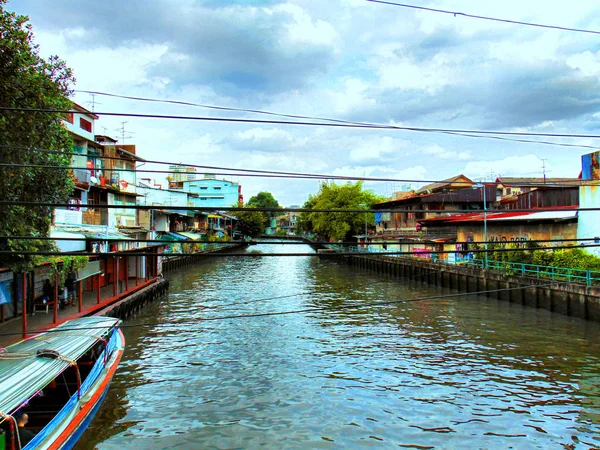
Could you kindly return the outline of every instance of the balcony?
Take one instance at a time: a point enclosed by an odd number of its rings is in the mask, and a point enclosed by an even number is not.
[[[103,213],[98,210],[91,209],[83,212],[82,223],[89,225],[107,225],[106,214],[107,213]]]

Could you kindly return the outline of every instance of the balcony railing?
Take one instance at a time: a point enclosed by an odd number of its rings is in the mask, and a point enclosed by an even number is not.
[[[83,212],[83,216],[82,218],[83,224],[94,225],[106,225],[102,223],[102,216],[100,212],[95,210],[89,210]]]

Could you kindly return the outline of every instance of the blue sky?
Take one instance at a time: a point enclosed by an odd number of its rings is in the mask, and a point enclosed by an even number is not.
[[[598,36],[490,22],[376,4],[360,0],[227,2],[182,0],[75,1],[11,0],[7,8],[30,16],[42,55],[58,54],[74,69],[78,89],[194,102],[208,104],[406,126],[567,133],[600,134],[600,42]],[[478,180],[498,176],[541,176],[544,159],[548,176],[578,176],[581,156],[587,150],[388,130],[353,130],[266,125],[200,123],[131,119],[101,118],[98,131],[117,136],[121,120],[127,120],[126,128],[134,135],[125,143],[136,143],[141,157],[214,166],[410,179],[442,179],[461,173]],[[418,3],[432,7],[518,20],[600,30],[600,5],[590,0],[555,4],[540,0],[492,2],[447,0]],[[315,181],[235,178],[241,182],[246,199],[261,190],[270,191],[283,205],[300,204],[319,187]],[[98,111],[194,115],[218,115],[215,111],[96,97]],[[368,183],[378,194],[389,196],[406,183]],[[89,107],[90,95],[78,93],[75,101]],[[591,138],[560,141],[595,146]],[[226,117],[251,117],[228,113]]]

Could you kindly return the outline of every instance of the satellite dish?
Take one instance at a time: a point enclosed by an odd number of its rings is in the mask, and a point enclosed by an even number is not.
[[[96,177],[92,176],[90,178],[90,182],[93,184],[98,184],[99,181]]]

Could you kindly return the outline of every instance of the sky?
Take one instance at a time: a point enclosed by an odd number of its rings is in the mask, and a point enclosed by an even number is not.
[[[10,0],[7,9],[29,16],[42,56],[59,55],[75,71],[76,89],[228,107],[409,127],[600,135],[600,36],[487,21],[356,0],[298,1],[151,0]],[[398,130],[375,130],[267,124],[229,123],[105,117],[97,121],[97,133],[111,135],[127,144],[136,144],[138,155],[146,159],[220,167],[390,178],[398,180],[441,180],[461,173],[477,181],[509,176],[562,177],[577,177],[581,169],[580,156],[593,150]],[[571,2],[446,0],[416,1],[411,4],[500,18],[600,31],[600,4],[593,0]],[[269,116],[94,96],[94,111],[269,119]],[[240,183],[246,200],[260,191],[270,191],[283,206],[300,205],[320,188],[318,181],[232,176],[223,177]],[[388,198],[396,191],[419,187],[423,183],[399,182],[369,182],[364,186]],[[556,142],[596,146],[595,138],[545,138]],[[92,96],[76,91],[74,101],[91,110]],[[146,168],[162,168],[147,163]],[[158,182],[166,175],[156,174]]]

